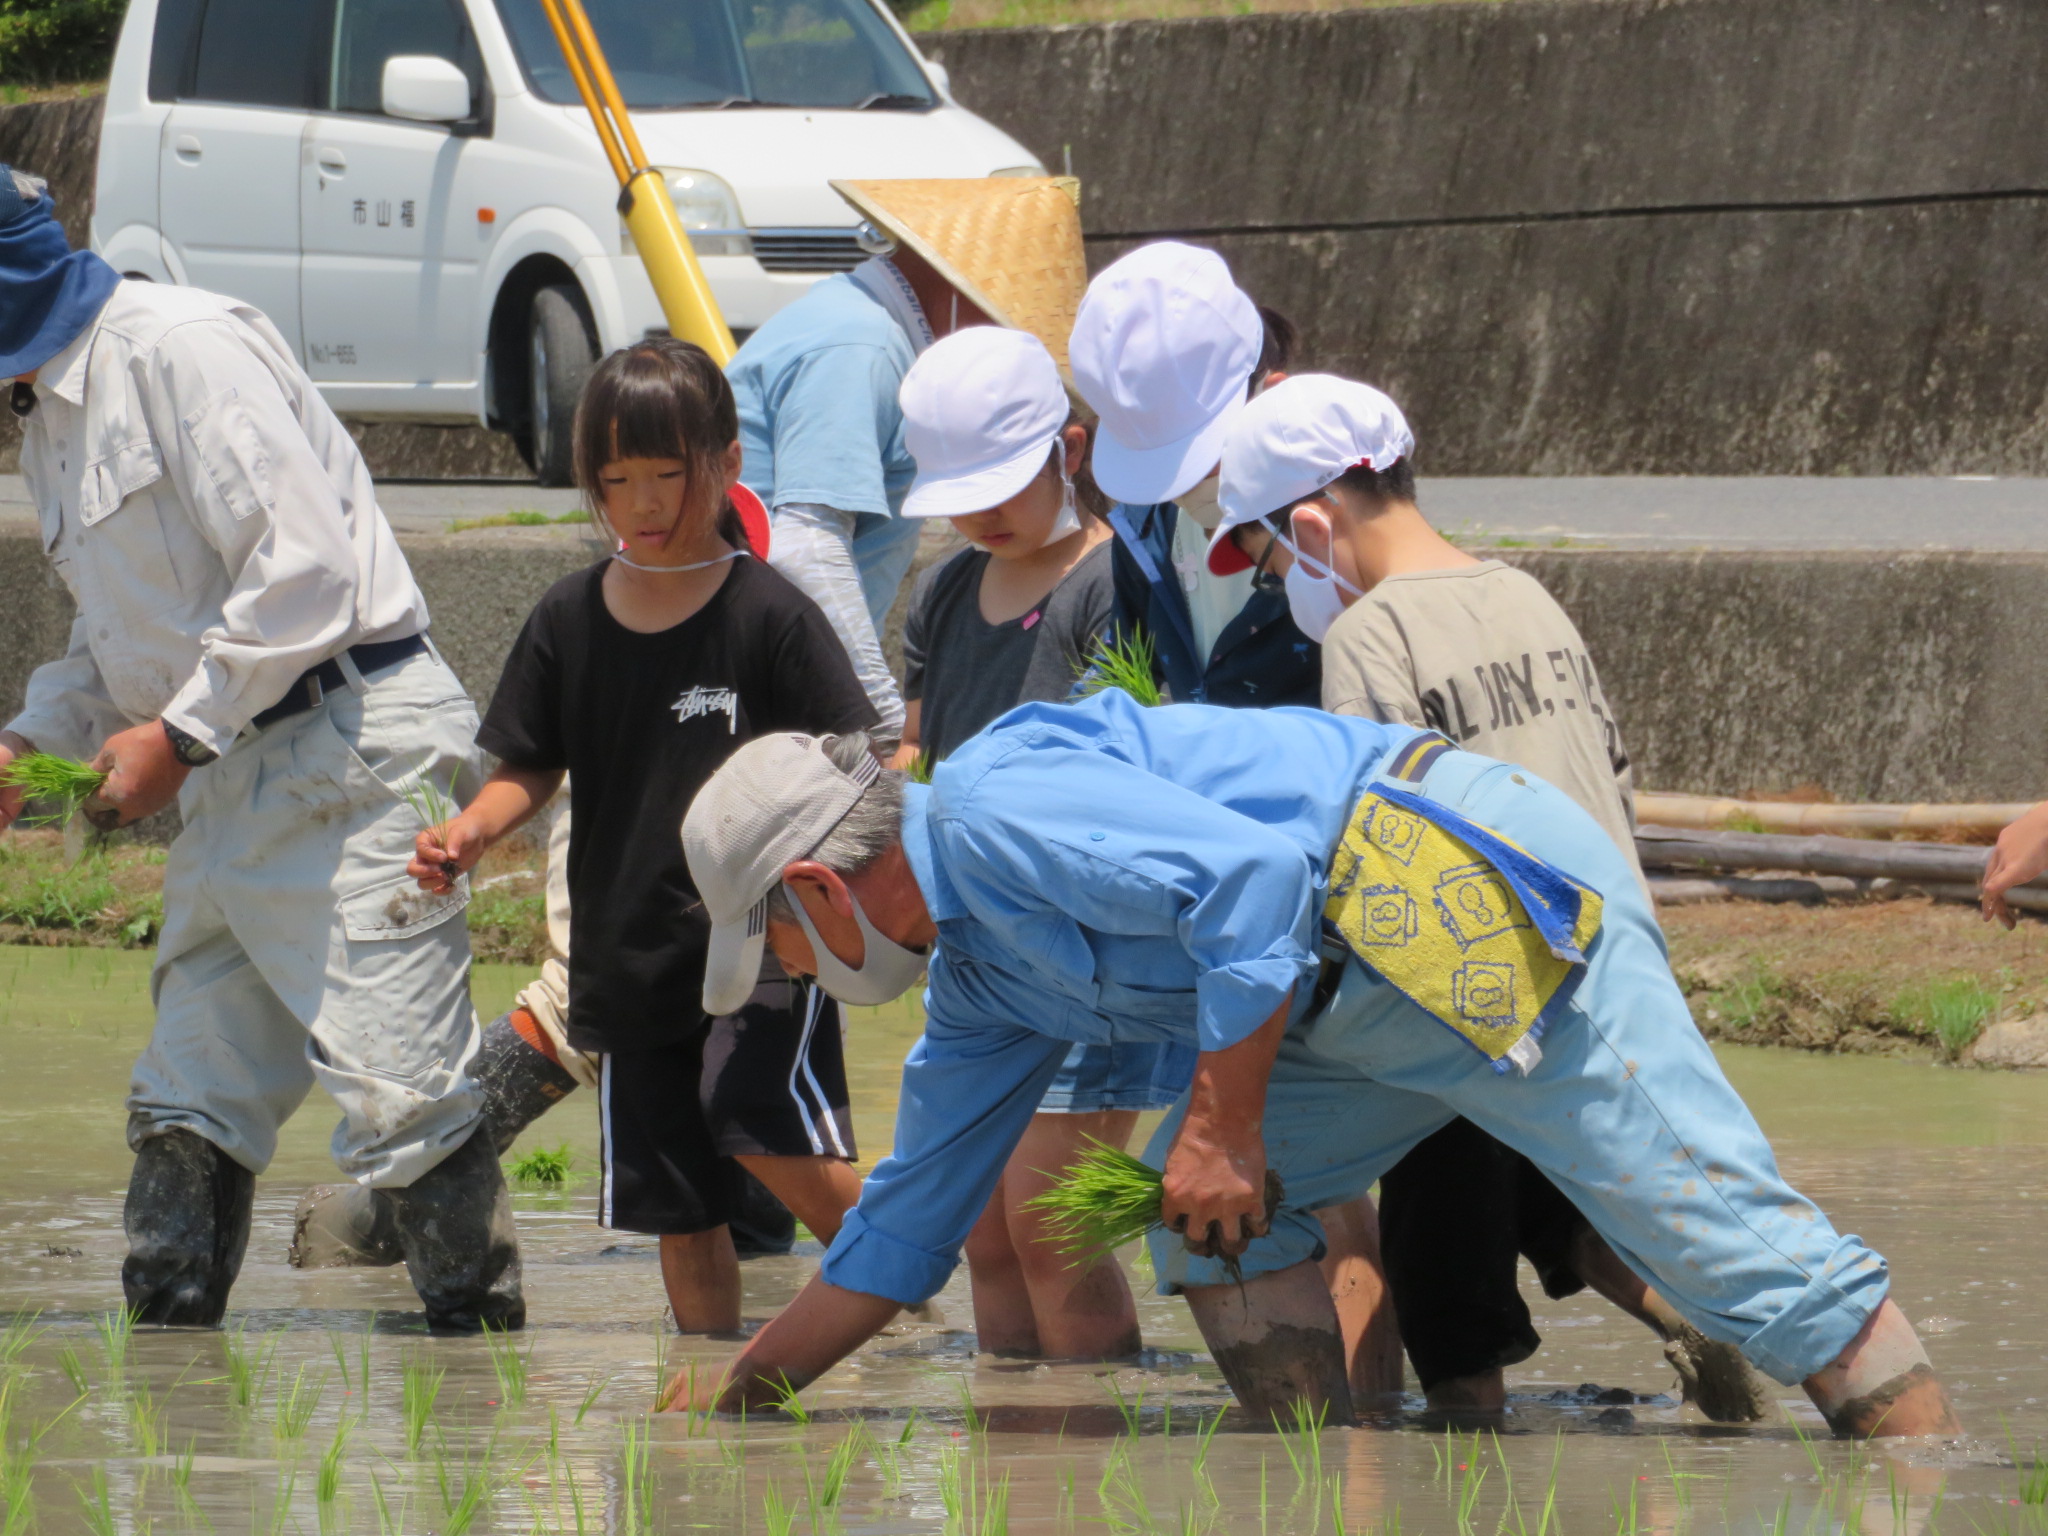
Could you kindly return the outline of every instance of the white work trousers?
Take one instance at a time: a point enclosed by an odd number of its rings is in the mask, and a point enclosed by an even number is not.
[[[171,848],[165,874],[165,926],[152,979],[157,1018],[151,1041],[135,1067],[128,1102],[130,1147],[167,1126],[188,1127],[257,1173],[275,1154],[278,1130],[317,1080],[342,1110],[331,1151],[342,1172],[367,1187],[407,1187],[463,1143],[480,1119],[482,1098],[467,1071],[480,1037],[468,990],[467,880],[448,896],[427,895],[404,872],[422,821],[401,793],[427,776],[443,796],[465,802],[478,788],[475,710],[452,671],[429,651],[363,678],[344,656],[350,686],[238,743],[219,760],[192,772],[179,799],[185,829]]]
[[[913,561],[923,521],[844,511],[821,505],[794,503],[776,507],[772,516],[769,564],[817,603],[850,656],[857,677],[880,717],[879,737],[900,739],[904,722],[904,708],[898,685],[886,662],[880,637],[895,597]]]

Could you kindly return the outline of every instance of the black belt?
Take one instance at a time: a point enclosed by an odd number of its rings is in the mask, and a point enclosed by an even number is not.
[[[279,701],[254,716],[251,721],[252,728],[260,730],[282,720],[317,707],[329,692],[348,687],[348,679],[337,659],[329,659],[301,675]],[[359,644],[349,648],[347,653],[361,675],[366,676],[427,650],[428,645],[424,635],[416,634],[398,640]]]

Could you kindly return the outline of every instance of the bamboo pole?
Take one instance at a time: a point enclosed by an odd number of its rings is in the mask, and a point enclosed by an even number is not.
[[[1634,799],[1639,821],[1683,828],[1722,828],[1733,820],[1744,820],[1769,833],[1812,833],[1942,831],[1996,832],[2032,807],[2027,803],[1913,804],[1811,804],[1640,792]]]

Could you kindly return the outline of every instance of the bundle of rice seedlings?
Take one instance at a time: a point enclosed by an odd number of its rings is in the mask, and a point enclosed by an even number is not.
[[[27,801],[51,808],[32,817],[23,817],[22,826],[65,825],[106,782],[107,775],[78,761],[47,753],[33,752],[14,759],[0,773],[0,784],[21,789]]]
[[[1080,1264],[1147,1235],[1154,1228],[1162,1225],[1163,1173],[1117,1147],[1089,1138],[1091,1145],[1044,1192],[1025,1203],[1025,1209],[1044,1213],[1047,1230],[1058,1249]],[[1265,1173],[1265,1218],[1269,1224],[1280,1206],[1284,1186],[1270,1167]],[[1225,1258],[1225,1268],[1235,1276],[1236,1260]]]
[[[1081,696],[1090,696],[1110,688],[1120,688],[1142,705],[1150,707],[1162,703],[1162,696],[1155,676],[1156,654],[1150,637],[1142,634],[1127,637],[1120,633],[1099,641],[1084,664],[1080,681]]]
[[[1044,1213],[1046,1228],[1060,1251],[1082,1262],[1141,1238],[1160,1223],[1164,1174],[1123,1150],[1089,1137],[1090,1144],[1050,1188],[1025,1203],[1025,1209]]]

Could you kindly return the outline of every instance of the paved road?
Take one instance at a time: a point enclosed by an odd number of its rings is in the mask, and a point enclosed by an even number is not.
[[[1422,482],[1423,505],[1438,525],[1453,533],[1626,548],[1883,549],[2048,550],[2048,479],[1607,477],[1603,478],[1447,478]],[[541,510],[555,516],[576,506],[576,493],[517,482],[398,482],[386,482],[380,493],[386,512],[401,531],[440,532],[451,522],[519,510]],[[0,523],[33,517],[19,476],[0,476]]]

